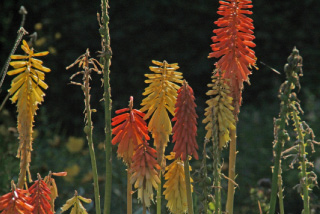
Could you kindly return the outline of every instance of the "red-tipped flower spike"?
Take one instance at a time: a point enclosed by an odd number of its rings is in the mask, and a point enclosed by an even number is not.
[[[218,14],[223,16],[214,23],[221,28],[212,31],[217,35],[212,37],[213,44],[211,46],[213,52],[209,54],[209,58],[215,57],[220,59],[216,64],[217,67],[223,71],[225,71],[223,77],[232,81],[230,83],[233,90],[233,99],[241,105],[241,91],[243,87],[243,81],[248,81],[248,75],[252,73],[248,68],[255,66],[256,62],[255,52],[251,48],[257,46],[251,41],[256,37],[252,36],[254,27],[252,19],[245,16],[248,14],[253,14],[248,9],[253,7],[250,0],[225,0],[220,2]]]
[[[117,126],[112,130],[112,134],[116,136],[112,140],[113,145],[119,143],[117,152],[119,157],[123,158],[125,163],[130,164],[134,150],[134,147],[142,143],[142,139],[148,140],[150,139],[148,135],[148,129],[146,123],[143,119],[145,114],[138,110],[133,108],[133,98],[131,95],[129,103],[129,108],[126,108],[116,111],[116,114],[122,114],[117,116],[112,119],[112,126]]]
[[[32,206],[34,206],[33,214],[53,214],[52,209],[51,211],[51,206],[50,202],[51,198],[50,199],[51,192],[49,188],[46,183],[42,179],[38,173],[38,180],[34,182],[34,183],[29,189],[30,195],[31,193],[31,198],[32,198],[30,202]]]
[[[18,213],[29,214],[33,214],[34,207],[31,204],[31,197],[27,196],[28,192],[27,190],[20,189],[15,187],[14,183],[12,181],[12,192],[6,194],[0,197],[0,208],[1,214],[14,214]]]
[[[188,84],[185,80],[182,86],[178,91],[177,101],[175,105],[175,116],[171,121],[176,121],[173,130],[173,144],[175,141],[175,145],[173,149],[176,158],[181,157],[182,160],[185,161],[188,155],[193,155],[195,159],[198,159],[198,155],[196,151],[198,147],[196,140],[197,132],[197,121],[196,121],[198,117],[195,110],[196,105],[194,101],[195,99],[192,88]]]
[[[156,160],[157,155],[156,150],[150,147],[147,142],[143,142],[142,144],[138,145],[132,158],[132,163],[131,168],[129,171],[132,175],[130,181],[132,185],[134,182],[134,187],[138,189],[138,199],[144,203],[147,208],[151,205],[150,201],[153,200],[153,191],[152,187],[157,188],[160,181],[158,173],[158,170],[160,170],[160,167]]]

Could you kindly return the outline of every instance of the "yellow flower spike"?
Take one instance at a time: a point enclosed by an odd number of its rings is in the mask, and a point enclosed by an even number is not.
[[[49,52],[34,53],[34,50],[28,46],[27,42],[23,40],[21,48],[27,55],[12,55],[11,59],[20,61],[13,61],[9,64],[15,69],[7,72],[8,76],[19,74],[11,81],[11,88],[7,91],[12,95],[11,100],[13,104],[17,101],[19,142],[19,147],[17,157],[20,157],[20,172],[18,184],[18,188],[23,188],[27,172],[29,174],[29,167],[31,160],[31,156],[33,137],[32,139],[34,116],[39,105],[43,100],[44,93],[40,88],[47,89],[48,85],[44,82],[45,76],[44,72],[50,72],[51,70],[43,66],[43,62],[41,60],[32,58],[36,56],[46,56]],[[29,181],[31,181],[31,177],[29,176]]]
[[[163,169],[164,168],[163,157],[165,148],[169,140],[169,136],[172,131],[172,127],[168,112],[168,110],[173,117],[174,115],[174,111],[177,94],[177,90],[181,87],[177,84],[182,84],[182,73],[175,70],[179,69],[178,63],[169,64],[165,61],[161,62],[153,60],[151,62],[157,66],[150,66],[149,70],[155,73],[149,74],[144,74],[148,79],[144,82],[150,84],[144,91],[143,95],[147,96],[142,102],[142,106],[141,111],[146,113],[144,119],[151,117],[148,126],[149,131],[152,133],[157,151],[159,164],[160,162]]]
[[[166,181],[163,187],[166,189],[163,193],[165,195],[165,199],[168,201],[167,206],[171,213],[175,214],[186,213],[188,208],[187,199],[186,185],[185,183],[184,162],[179,158],[175,160],[174,159],[175,157],[175,153],[171,151],[170,155],[169,155],[165,157],[169,160],[174,160],[169,166],[166,167],[166,171],[165,178]],[[191,167],[189,167],[189,168],[191,172]],[[192,178],[190,182],[193,182]],[[191,184],[191,189],[193,188]]]
[[[219,148],[222,148],[230,141],[229,130],[234,130],[236,129],[234,116],[232,111],[234,110],[232,103],[233,97],[229,96],[230,92],[230,88],[228,85],[227,80],[223,79],[220,74],[218,75],[214,70],[212,77],[212,83],[208,84],[211,89],[205,94],[213,97],[205,102],[209,105],[205,110],[205,114],[206,118],[202,122],[207,124],[205,128],[207,131],[206,138],[209,139],[212,137],[212,130],[215,126],[218,130],[219,144]]]

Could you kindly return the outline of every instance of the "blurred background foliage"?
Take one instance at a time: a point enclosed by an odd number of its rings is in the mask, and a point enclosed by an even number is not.
[[[46,81],[49,86],[45,99],[35,118],[35,136],[31,167],[31,171],[34,177],[38,171],[43,177],[50,171],[68,171],[68,177],[56,179],[60,193],[56,207],[60,207],[66,199],[72,197],[74,189],[86,197],[93,198],[92,178],[89,155],[83,128],[83,94],[79,87],[69,84],[69,78],[76,69],[66,71],[65,67],[69,65],[88,48],[94,57],[101,48],[96,13],[100,11],[100,1],[30,0],[1,0],[0,5],[0,65],[3,66],[12,48],[21,19],[18,11],[21,5],[25,6],[28,12],[24,28],[30,33],[37,32],[38,38],[34,45],[35,50],[40,51],[49,50],[51,54],[43,59],[45,65],[53,71],[46,76]],[[243,103],[239,117],[238,130],[237,182],[240,187],[236,192],[235,201],[235,213],[258,213],[258,202],[268,201],[268,181],[271,177],[273,128],[273,118],[278,116],[279,109],[278,90],[285,77],[282,69],[293,47],[296,46],[304,60],[304,75],[301,79],[302,89],[298,95],[305,113],[303,117],[313,129],[316,135],[320,133],[319,119],[320,115],[320,77],[319,73],[320,61],[320,30],[319,26],[320,8],[320,0],[289,0],[285,1],[263,0],[254,2],[253,17],[255,27],[257,64],[259,69],[250,76],[251,85],[245,84]],[[111,79],[113,111],[127,106],[130,94],[135,97],[135,108],[139,108],[145,84],[144,80],[152,59],[166,60],[170,63],[178,62],[184,77],[194,89],[199,117],[198,141],[201,148],[204,135],[204,127],[201,123],[204,111],[207,87],[215,60],[207,58],[210,49],[212,30],[217,27],[212,23],[220,17],[216,13],[219,1],[207,0],[190,1],[174,0],[130,0],[110,0],[110,30],[113,55],[111,69]],[[18,161],[15,157],[17,148],[16,115],[16,107],[8,101],[0,114],[0,195],[8,192],[11,179],[18,179]],[[99,111],[93,114],[96,153],[98,161],[101,188],[103,189],[104,177],[103,127],[104,121],[102,98],[101,77],[93,73],[91,107]],[[125,213],[126,193],[126,174],[124,165],[116,158],[115,147],[113,153],[113,189],[112,210],[116,213]],[[284,178],[286,213],[300,213],[302,205],[301,199],[297,191],[292,189],[298,182],[297,172],[284,166],[283,171]],[[11,77],[6,77],[0,96],[1,103],[7,94],[7,90],[10,86]],[[315,161],[316,173],[320,173],[319,147],[317,152],[311,159]],[[315,207],[319,205],[319,191],[316,187],[312,201]],[[263,62],[283,73],[280,76],[259,62]],[[134,199],[134,212],[141,213],[140,207]],[[228,161],[227,151],[224,151],[224,162]],[[92,204],[87,207],[89,211],[93,208]],[[291,162],[285,161],[285,166]]]

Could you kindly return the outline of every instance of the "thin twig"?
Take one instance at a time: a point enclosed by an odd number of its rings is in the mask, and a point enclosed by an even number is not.
[[[24,6],[21,6],[19,12],[22,16],[22,20],[20,26],[20,27],[17,33],[18,33],[18,35],[15,41],[15,43],[13,49],[12,49],[8,58],[4,66],[1,71],[0,76],[2,76],[1,79],[0,84],[0,88],[1,88],[5,78],[9,65],[9,64],[11,60],[11,54],[12,56],[15,52],[22,39],[24,35],[28,34],[28,33],[23,27],[25,22],[27,11]]]

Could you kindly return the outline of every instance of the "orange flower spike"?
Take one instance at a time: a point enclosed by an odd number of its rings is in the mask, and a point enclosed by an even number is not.
[[[217,35],[212,37],[213,44],[211,46],[213,52],[209,54],[209,58],[215,57],[221,59],[215,65],[223,71],[225,71],[223,77],[227,79],[231,79],[230,83],[234,91],[233,94],[234,99],[241,104],[241,91],[243,87],[243,81],[248,81],[248,76],[252,72],[247,68],[255,67],[256,61],[255,53],[251,48],[256,46],[252,41],[256,37],[252,35],[254,27],[252,19],[247,17],[246,14],[250,15],[252,12],[248,10],[253,7],[250,0],[225,0],[220,2],[220,6],[217,13],[223,16],[214,23],[221,29],[215,29],[213,32]]]
[[[129,108],[126,108],[116,111],[116,114],[120,114],[112,119],[112,126],[115,126],[112,131],[112,134],[116,136],[112,140],[113,145],[119,143],[117,152],[119,157],[123,158],[125,163],[130,164],[134,150],[134,147],[142,143],[143,138],[147,140],[150,139],[148,135],[148,129],[146,123],[143,119],[145,114],[139,111],[140,110],[133,109],[133,98],[131,95],[129,103]]]
[[[151,205],[151,199],[153,202],[153,188],[151,187],[157,188],[160,181],[158,171],[160,168],[156,160],[157,155],[156,150],[150,147],[147,142],[143,142],[142,144],[138,145],[132,158],[132,164],[129,172],[132,173],[131,179],[130,181],[138,191],[138,199],[144,203],[147,208]]]
[[[172,151],[176,153],[175,158],[181,157],[182,160],[185,161],[188,155],[193,155],[195,159],[198,159],[197,151],[198,147],[196,140],[197,132],[197,121],[196,121],[198,117],[195,110],[196,105],[194,101],[195,99],[193,91],[186,81],[184,81],[182,87],[178,90],[178,94],[177,99],[175,106],[175,116],[171,121],[176,121],[173,130],[173,143],[176,143]]]
[[[26,190],[20,189],[15,187],[14,183],[12,181],[12,191],[0,197],[0,208],[1,214],[24,213],[22,214],[33,214],[34,207],[32,206],[30,202],[31,202],[32,198],[28,196],[28,191]]]

